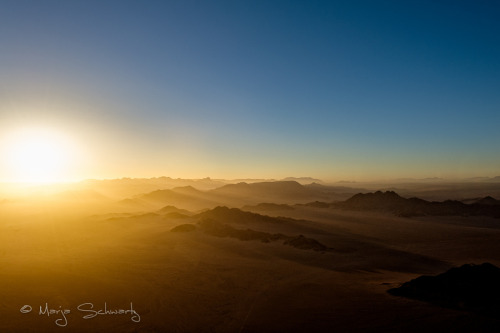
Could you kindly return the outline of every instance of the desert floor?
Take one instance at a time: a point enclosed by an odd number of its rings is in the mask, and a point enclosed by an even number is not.
[[[386,290],[423,274],[438,274],[455,265],[489,262],[500,266],[500,221],[487,218],[439,217],[401,218],[389,214],[344,211],[328,208],[297,207],[292,210],[265,212],[271,216],[284,216],[296,219],[280,223],[238,220],[230,222],[236,228],[312,238],[331,248],[327,251],[304,250],[285,245],[281,242],[244,241],[235,238],[210,236],[198,228],[191,232],[170,232],[173,227],[187,223],[198,224],[194,216],[93,214],[92,210],[63,214],[56,204],[30,210],[29,206],[0,209],[0,260],[1,264],[0,331],[5,332],[441,332],[500,332],[500,320],[389,295]],[[90,306],[90,302],[96,309],[131,309],[131,305],[140,317],[140,321],[130,313],[100,315],[87,319],[82,318],[91,312],[78,311],[78,305],[88,310]],[[33,311],[26,313],[20,312],[28,304]],[[60,312],[69,308],[65,321]],[[46,308],[56,310],[51,314],[42,312]]]

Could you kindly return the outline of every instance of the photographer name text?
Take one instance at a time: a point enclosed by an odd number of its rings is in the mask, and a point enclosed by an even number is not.
[[[141,319],[140,314],[134,309],[132,301],[129,308],[109,308],[107,303],[105,302],[102,308],[97,307],[92,303],[82,303],[76,307],[77,313],[81,314],[83,319],[92,319],[101,316],[129,316],[132,322],[139,323]],[[39,310],[35,308],[35,314],[37,311],[39,316],[46,316],[50,318],[55,318],[54,322],[57,326],[64,327],[68,325],[68,318],[74,312],[69,308],[63,308],[62,306],[52,307],[47,303],[39,306]],[[20,313],[27,314],[33,312],[34,308],[30,305],[25,305],[20,308]]]

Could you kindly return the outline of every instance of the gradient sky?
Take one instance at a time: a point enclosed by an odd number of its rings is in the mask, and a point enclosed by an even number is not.
[[[0,8],[0,134],[28,126],[52,129],[63,134],[81,157],[66,172],[67,179],[165,176],[193,178],[210,176],[216,178],[311,176],[329,180],[359,180],[407,177],[460,177],[500,175],[500,3],[496,1],[95,1],[45,1],[1,0]],[[0,167],[0,179],[8,179],[7,172]]]

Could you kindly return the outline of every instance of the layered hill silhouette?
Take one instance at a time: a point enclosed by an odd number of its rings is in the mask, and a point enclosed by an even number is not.
[[[483,198],[482,198],[478,200],[475,202],[476,204],[485,205],[500,205],[500,200],[497,200],[491,197],[492,196],[488,196]]]
[[[431,267],[438,268],[449,267],[446,263],[426,256],[405,251],[394,249],[364,237],[353,239],[349,232],[337,230],[326,231],[312,221],[283,217],[273,217],[245,211],[235,208],[218,207],[192,216],[191,221],[170,228],[171,232],[184,234],[198,231],[205,235],[221,238],[230,238],[242,241],[255,241],[261,243],[275,243],[302,250],[310,251],[335,256],[335,260],[330,261],[316,257],[300,258],[291,253],[281,255],[288,260],[296,261],[308,265],[341,271],[358,269],[358,265],[351,262],[351,258],[365,258],[370,261],[369,267],[392,270],[393,269],[425,272]]]
[[[388,290],[389,293],[396,296],[401,296],[428,302],[444,307],[472,311],[491,316],[497,316],[500,312],[500,268],[488,263],[484,263],[480,265],[467,264],[460,267],[452,268],[446,272],[435,276],[422,276],[403,284],[402,286]]]
[[[228,184],[212,190],[203,191],[190,186],[177,187],[172,189],[158,190],[120,201],[124,206],[148,209],[158,209],[167,205],[173,206],[192,211],[214,208],[218,206],[238,206],[248,210],[263,212],[286,210],[293,210],[296,205],[317,208],[335,208],[349,210],[390,212],[396,215],[405,217],[424,216],[484,216],[500,218],[500,201],[490,196],[464,201],[453,200],[439,201],[429,201],[415,197],[405,198],[393,191],[352,194],[353,188],[326,186],[314,183],[307,185],[302,185],[295,181],[278,181],[274,182],[265,182]]]
[[[223,205],[230,206],[255,205],[264,202],[275,204],[291,204],[304,203],[316,200],[328,201],[341,200],[347,198],[353,194],[355,190],[342,187],[333,187],[316,184],[302,185],[295,181],[276,181],[274,182],[241,183],[224,185],[215,189],[205,191],[199,190],[191,186],[176,187],[171,189],[158,190],[132,197],[121,201],[123,205],[138,207],[165,205],[172,205],[184,209],[193,210],[208,209]]]
[[[264,203],[260,203],[256,205],[247,205],[242,207],[243,210],[251,211],[268,212],[284,210],[287,211],[295,209],[291,206],[286,204],[265,203]]]
[[[211,210],[195,215],[196,224],[188,223],[179,225],[171,229],[171,232],[191,232],[199,228],[206,234],[218,237],[226,237],[238,239],[244,241],[260,241],[264,243],[276,242],[280,241],[282,244],[304,250],[324,251],[328,251],[332,250],[315,239],[307,237],[301,234],[297,236],[292,236],[281,233],[274,233],[261,231],[248,228],[238,228],[233,225],[247,226],[250,225],[258,225],[265,226],[271,224],[283,224],[291,221],[292,219],[267,216],[239,210],[239,209],[223,207],[219,206]]]
[[[305,202],[309,200],[333,200],[345,197],[345,195],[339,194],[338,189],[317,184],[302,185],[296,181],[277,181],[273,182],[245,183],[229,184],[210,191],[210,194],[220,198],[230,198],[259,203],[264,202],[262,201],[283,204],[298,203]]]
[[[192,217],[199,221],[208,219],[213,220],[239,228],[258,228],[267,232],[280,232],[280,230],[292,231],[299,233],[322,233],[323,231],[316,228],[310,221],[306,220],[280,216],[276,217],[242,210],[237,208],[229,208],[225,206],[218,206],[213,209],[205,211]]]
[[[283,181],[295,181],[303,185],[305,185],[313,183],[319,183],[323,182],[319,179],[314,178],[310,177],[287,177],[280,180]]]
[[[213,236],[222,237],[230,237],[245,241],[258,240],[265,243],[276,241],[282,241],[284,245],[288,245],[303,250],[328,251],[329,248],[314,239],[306,237],[302,234],[297,236],[290,236],[279,233],[271,233],[253,230],[249,228],[245,229],[238,229],[231,226],[212,219],[203,219],[198,223],[201,229],[206,233]]]
[[[93,180],[92,179],[86,180],[76,184],[77,189],[90,189],[95,190],[107,196],[114,197],[128,197],[161,189],[171,189],[177,187],[193,186],[194,187],[201,190],[210,190],[225,185],[228,181],[216,180],[208,178],[200,179],[175,179],[168,177],[157,177],[153,178],[129,178]]]
[[[215,208],[197,215],[199,221],[198,223],[204,232],[211,235],[221,237],[230,237],[242,240],[259,240],[265,243],[276,241],[280,241],[285,245],[304,250],[325,251],[334,250],[314,239],[300,234],[296,236],[286,235],[282,233],[273,233],[254,230],[244,226],[257,226],[265,227],[270,225],[283,226],[290,230],[294,230],[294,225],[305,223],[305,221],[282,217],[274,217],[243,211],[237,208],[219,207]],[[235,225],[241,227],[236,229]]]
[[[224,223],[239,224],[248,225],[253,223],[276,224],[282,223],[292,220],[287,218],[275,217],[248,212],[235,208],[230,208],[223,206],[219,206],[215,208],[201,213],[195,216],[197,218],[201,220],[207,219],[211,219],[219,221]]]
[[[171,205],[168,205],[161,208],[161,209],[157,211],[157,213],[162,214],[176,214],[189,215],[191,214],[188,210],[180,209],[176,207]]]
[[[180,207],[183,209],[194,210],[216,206],[220,204],[217,199],[207,194],[207,192],[198,190],[191,186],[186,186],[182,187],[177,187],[172,189],[158,190],[145,194],[140,195],[127,199],[121,201],[122,204],[129,206],[153,206],[158,207],[167,205],[171,206]]]
[[[397,215],[409,217],[414,216],[423,216],[427,215],[434,216],[486,216],[500,218],[500,201],[488,196],[470,204],[466,204],[462,202],[454,200],[447,200],[442,202],[428,201],[417,198],[411,198],[407,199],[400,196],[396,193],[392,191],[381,192],[380,190],[374,193],[357,194],[345,201],[330,204],[330,207],[352,210],[373,210],[391,212]]]

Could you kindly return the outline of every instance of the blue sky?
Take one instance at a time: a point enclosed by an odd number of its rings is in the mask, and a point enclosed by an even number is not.
[[[260,177],[311,176],[327,179],[363,179],[413,177],[442,177],[495,176],[500,174],[500,93],[500,3],[489,1],[3,1],[0,10],[0,127],[4,130],[26,123],[63,128],[87,151],[88,159],[73,177],[80,178],[160,176],[191,177]]]

